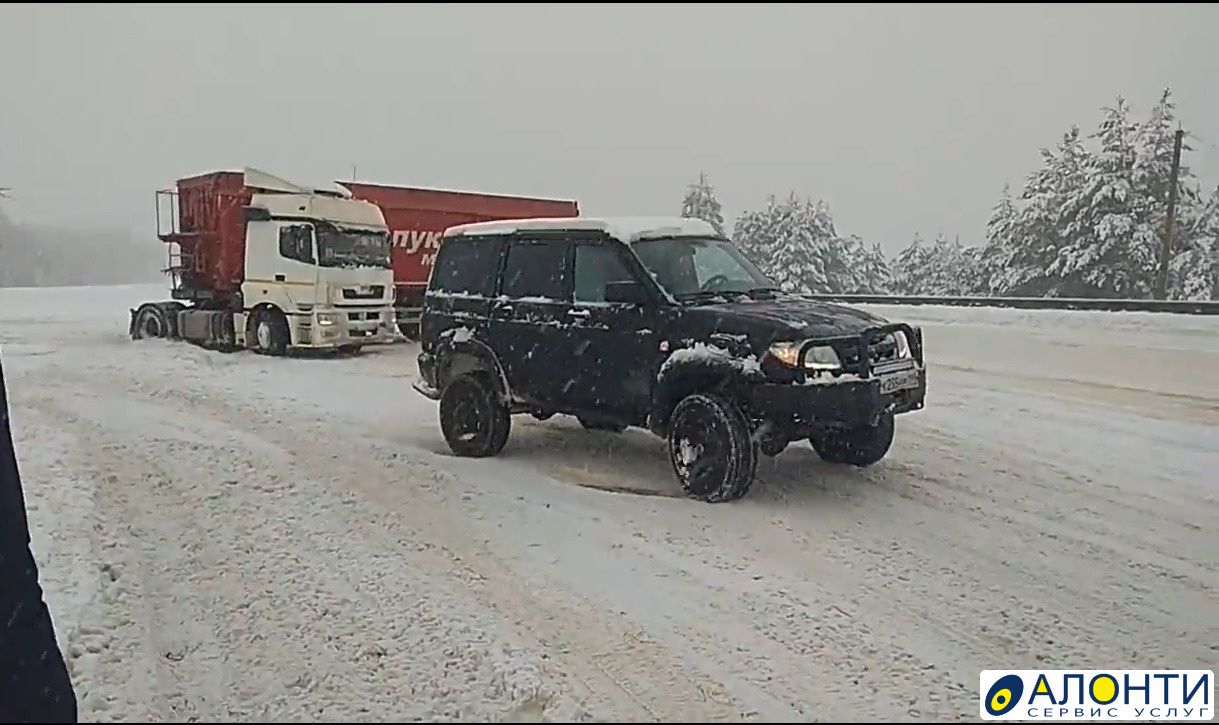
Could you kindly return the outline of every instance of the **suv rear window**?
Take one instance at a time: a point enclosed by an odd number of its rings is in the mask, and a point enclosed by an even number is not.
[[[511,298],[539,298],[558,300],[565,297],[566,285],[566,255],[568,244],[558,241],[522,241],[512,243],[508,252],[501,293]]]
[[[431,279],[430,290],[452,294],[467,294],[488,297],[493,293],[501,245],[496,239],[455,237],[442,241]]]

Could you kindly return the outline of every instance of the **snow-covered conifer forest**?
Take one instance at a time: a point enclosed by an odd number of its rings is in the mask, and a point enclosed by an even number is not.
[[[900,253],[887,258],[879,244],[845,232],[834,218],[827,203],[787,192],[737,216],[731,235],[744,251],[785,289],[810,293],[1151,298],[1153,293],[1165,231],[1175,131],[1180,127],[1170,89],[1166,89],[1146,113],[1140,114],[1121,96],[1104,108],[1091,131],[1071,125],[1053,145],[1041,149],[1041,164],[1027,173],[1019,188],[1003,186],[991,211],[984,239],[970,243],[938,233],[932,239],[916,231]],[[1166,289],[1168,299],[1219,300],[1219,186],[1205,187],[1189,168],[1190,136],[1186,134],[1178,176],[1176,219]],[[682,205],[682,216],[703,218],[722,227],[724,222],[710,179],[704,172],[690,188]]]

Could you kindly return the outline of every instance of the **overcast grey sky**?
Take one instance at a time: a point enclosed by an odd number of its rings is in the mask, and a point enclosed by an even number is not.
[[[981,241],[987,216],[1005,181],[1015,185],[1073,122],[1090,132],[1116,94],[1125,94],[1141,118],[1165,84],[1173,87],[1183,123],[1211,144],[1219,144],[1219,7],[1198,5],[958,6],[509,5],[379,6],[289,4],[281,6],[0,6],[0,185],[16,188],[6,207],[18,220],[82,226],[121,225],[153,236],[153,191],[190,172],[250,165],[305,182],[349,177],[354,163],[367,180],[577,198],[587,214],[677,214],[685,185],[706,170],[729,217],[790,190],[829,201],[839,229],[899,250],[917,229],[926,237],[941,231],[971,243]],[[1219,149],[1200,142],[1186,160],[1209,185],[1219,178]]]

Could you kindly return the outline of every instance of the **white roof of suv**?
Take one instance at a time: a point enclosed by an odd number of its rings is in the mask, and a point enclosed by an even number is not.
[[[628,244],[645,239],[676,236],[690,236],[717,237],[721,236],[710,223],[702,220],[678,217],[620,217],[600,218],[579,217],[539,218],[482,222],[455,226],[446,230],[445,237],[509,234],[529,230],[584,230],[603,231],[612,237]]]

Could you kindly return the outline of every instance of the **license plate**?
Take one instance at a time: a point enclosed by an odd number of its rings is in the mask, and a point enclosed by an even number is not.
[[[919,377],[917,369],[908,371],[886,376],[880,378],[880,393],[885,394],[892,393],[901,390],[918,387]]]

